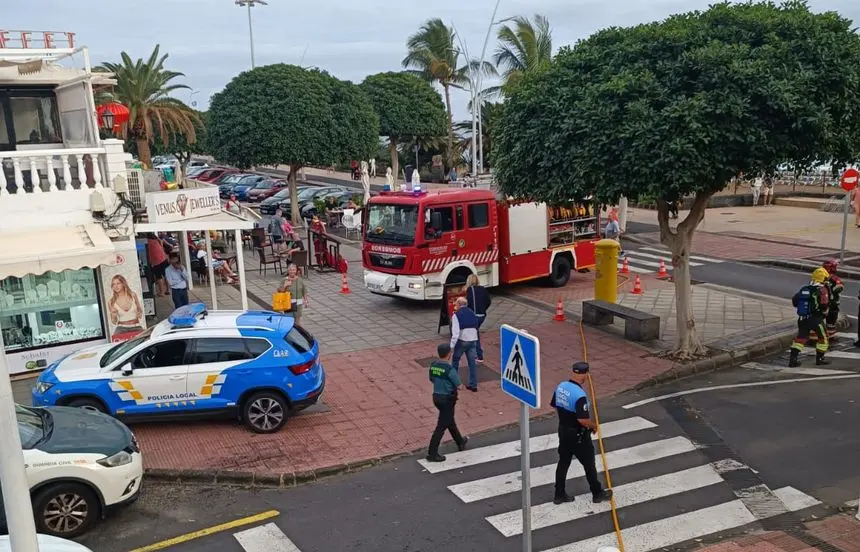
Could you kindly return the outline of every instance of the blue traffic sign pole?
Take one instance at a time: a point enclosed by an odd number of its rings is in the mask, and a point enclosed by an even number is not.
[[[529,408],[540,409],[540,344],[538,338],[523,330],[507,325],[502,325],[500,329],[501,357],[501,390],[521,403],[520,418],[522,505],[523,541],[523,552],[532,551],[531,518],[530,459],[530,449]]]

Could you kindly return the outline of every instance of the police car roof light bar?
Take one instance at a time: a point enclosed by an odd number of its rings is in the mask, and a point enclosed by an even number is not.
[[[184,327],[193,327],[199,319],[205,318],[208,313],[205,303],[195,303],[183,306],[177,309],[168,317],[168,321],[173,328]]]

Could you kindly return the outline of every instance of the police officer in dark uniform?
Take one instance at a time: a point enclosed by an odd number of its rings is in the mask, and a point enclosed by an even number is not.
[[[590,435],[597,430],[597,425],[590,417],[590,409],[587,396],[582,386],[588,378],[589,366],[587,362],[575,362],[572,367],[571,380],[559,384],[554,393],[550,404],[556,409],[559,417],[559,446],[558,450],[559,460],[556,471],[554,503],[559,504],[573,501],[574,497],[567,495],[565,488],[568,470],[574,456],[583,466],[594,504],[612,498],[612,491],[603,488],[598,478],[595,463],[595,450]]]
[[[438,358],[432,361],[429,370],[429,378],[433,386],[433,402],[438,411],[437,423],[431,438],[426,460],[430,462],[444,462],[446,457],[438,452],[442,437],[446,431],[450,433],[460,452],[466,449],[468,437],[462,436],[455,422],[455,407],[458,397],[458,388],[462,385],[458,373],[449,361],[451,354],[451,347],[447,342],[437,345],[437,352]]]

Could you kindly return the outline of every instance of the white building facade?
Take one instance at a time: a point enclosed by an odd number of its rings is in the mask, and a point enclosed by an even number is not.
[[[100,140],[93,88],[114,84],[109,75],[92,72],[87,48],[75,46],[73,34],[0,30],[0,331],[12,374],[42,369],[63,356],[88,345],[128,339],[146,327],[140,267],[147,255],[134,244],[134,204],[129,200],[127,158],[121,140]]]

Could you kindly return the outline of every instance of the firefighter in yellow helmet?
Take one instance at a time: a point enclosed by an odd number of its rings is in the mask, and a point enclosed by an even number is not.
[[[825,365],[830,363],[824,358],[828,347],[828,339],[824,324],[829,305],[829,292],[826,282],[830,276],[826,270],[820,267],[813,271],[810,283],[805,285],[794,295],[792,302],[797,311],[798,319],[798,333],[791,346],[789,366],[796,367],[800,365],[799,355],[803,350],[809,338],[810,333],[815,333],[817,337],[816,348],[816,365]]]

